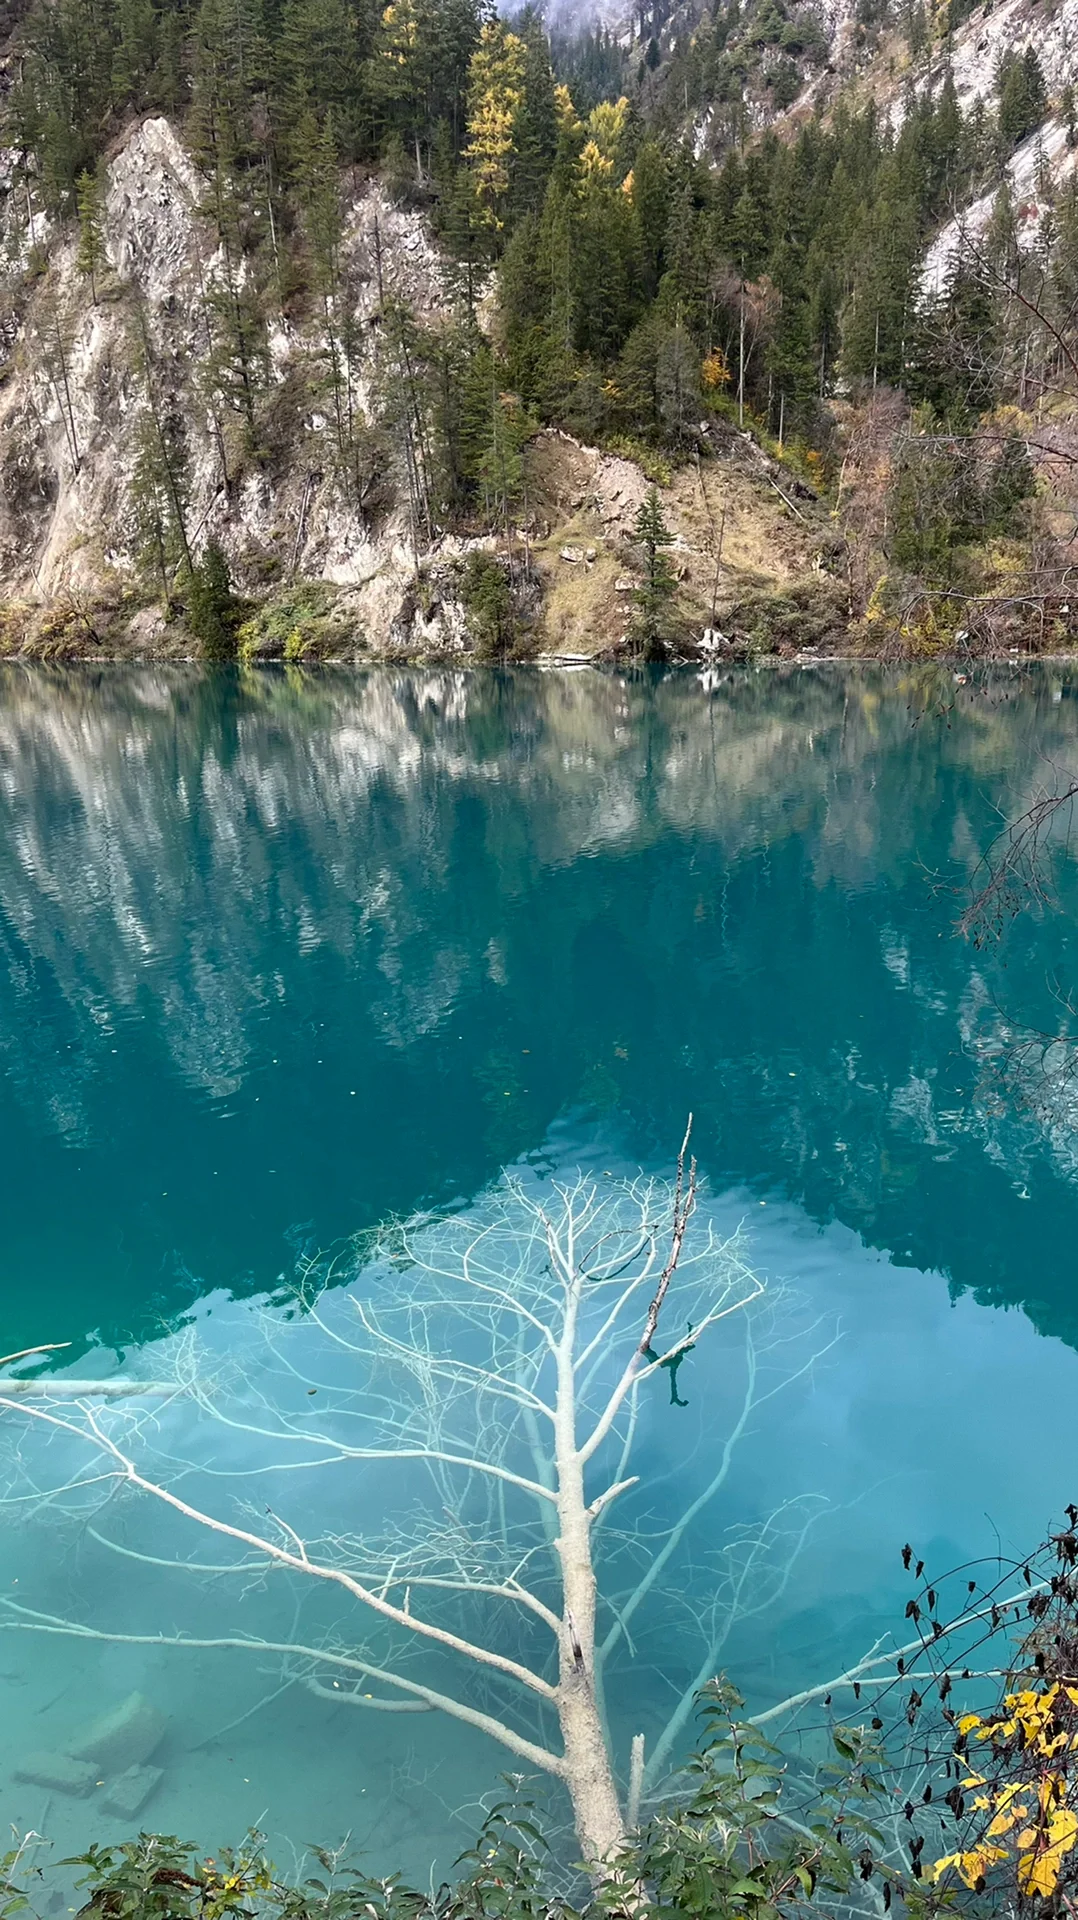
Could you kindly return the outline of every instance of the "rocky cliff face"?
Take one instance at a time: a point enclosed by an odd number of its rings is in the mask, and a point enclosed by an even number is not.
[[[446,605],[433,623],[408,602],[417,567],[406,514],[385,488],[378,513],[355,505],[335,473],[330,419],[310,400],[311,383],[298,377],[325,349],[316,324],[276,319],[268,334],[269,454],[244,464],[230,487],[222,480],[232,423],[213,408],[205,373],[210,344],[206,312],[222,270],[208,224],[198,211],[202,182],[171,124],[158,116],[133,127],[108,163],[101,216],[107,263],[92,285],[79,269],[76,237],[51,228],[39,208],[9,185],[2,202],[5,375],[0,391],[0,572],[10,628],[41,606],[87,606],[135,593],[142,577],[137,489],[138,417],[146,406],[145,348],[138,331],[143,316],[158,410],[184,423],[186,516],[193,545],[214,534],[228,553],[239,588],[255,595],[305,577],[333,584],[341,626],[360,642],[371,633],[426,647],[460,643],[460,605]],[[356,186],[344,237],[358,342],[352,373],[353,404],[371,411],[379,348],[377,316],[385,297],[400,296],[421,316],[436,316],[447,305],[443,265],[420,214],[392,203],[375,181]],[[161,616],[148,608],[134,616],[135,631],[150,642]],[[435,569],[460,547],[448,543],[423,557]]]
[[[100,218],[106,261],[92,279],[80,266],[77,235],[51,226],[39,208],[0,171],[0,318],[6,362],[0,370],[0,652],[181,655],[192,648],[181,624],[166,625],[140,504],[140,462],[150,407],[165,425],[176,423],[184,445],[184,516],[193,553],[212,535],[225,549],[239,591],[283,610],[275,631],[251,643],[272,654],[283,651],[290,599],[319,582],[322,654],[337,658],[463,654],[473,645],[461,592],[462,561],[470,548],[495,546],[494,538],[415,543],[402,445],[383,427],[371,436],[370,485],[361,495],[343,482],[325,373],[327,343],[316,310],[270,322],[262,378],[259,456],[244,456],[237,413],[223,406],[209,368],[213,343],[211,307],[225,274],[213,227],[198,209],[205,187],[171,123],[152,116],[131,127],[107,161]],[[539,435],[528,451],[529,527],[513,540],[527,554],[537,648],[556,655],[588,656],[623,644],[633,609],[633,521],[647,484],[639,468],[550,431]],[[686,612],[702,634],[729,618],[757,632],[761,597],[806,579],[814,593],[827,526],[808,501],[791,506],[770,463],[747,437],[730,433],[706,480],[688,467],[663,495]],[[386,349],[385,310],[395,295],[421,319],[436,321],[452,307],[447,269],[421,212],[396,204],[376,180],[346,182],[343,274],[353,333],[348,397],[362,426],[378,418]],[[839,636],[843,620],[828,600],[823,619]]]
[[[820,48],[805,65],[803,89],[789,107],[777,111],[767,88],[767,55],[750,55],[745,97],[749,123],[757,132],[770,125],[787,131],[844,95],[863,101],[871,96],[894,125],[901,121],[907,87],[937,89],[949,64],[962,113],[968,114],[978,96],[988,104],[994,100],[997,70],[1004,55],[1035,46],[1051,100],[1057,104],[1064,87],[1078,85],[1078,0],[988,0],[963,21],[946,46],[936,39],[912,62],[903,36],[892,27],[867,34],[859,21],[859,0],[805,0],[787,10],[814,19],[820,30]],[[1053,111],[1011,158],[1006,169],[1018,216],[1020,242],[1032,246],[1045,205],[1036,188],[1044,167],[1057,187],[1075,171],[1076,157],[1059,114]],[[933,292],[945,278],[962,229],[979,236],[988,224],[995,191],[958,210],[926,258],[925,289]],[[709,15],[702,0],[677,0],[660,34],[663,53],[670,56],[690,38]],[[717,105],[697,114],[690,130],[698,153],[706,153],[725,126],[724,109]],[[602,0],[599,9],[604,18],[620,20],[624,34],[631,38],[641,17],[638,6],[634,25],[622,4]]]

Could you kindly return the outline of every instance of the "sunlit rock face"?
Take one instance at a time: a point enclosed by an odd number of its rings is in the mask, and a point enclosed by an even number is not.
[[[206,187],[170,121],[156,115],[133,125],[105,170],[102,213],[107,262],[96,301],[78,266],[75,235],[54,229],[32,198],[10,192],[1,203],[0,235],[13,304],[13,371],[0,396],[0,577],[6,602],[98,597],[134,585],[145,568],[137,509],[138,421],[146,406],[145,348],[137,338],[136,307],[147,332],[157,409],[182,425],[188,525],[221,539],[240,585],[256,591],[288,574],[324,579],[353,592],[349,606],[358,642],[370,634],[385,636],[399,617],[416,563],[405,511],[391,502],[376,520],[359,508],[340,480],[330,419],[313,405],[295,419],[272,460],[226,491],[221,466],[235,424],[214,400],[205,372],[212,347],[208,310],[224,268],[211,223],[201,212]],[[449,311],[444,266],[421,215],[393,204],[376,182],[367,184],[348,206],[341,263],[360,349],[351,370],[352,402],[361,422],[375,413],[385,347],[375,320],[385,297],[403,298],[422,320]],[[326,346],[316,319],[304,328],[277,316],[267,331],[267,404],[320,364]],[[46,256],[45,272],[30,284],[21,280],[33,249]],[[461,640],[436,624],[424,641],[432,649]]]

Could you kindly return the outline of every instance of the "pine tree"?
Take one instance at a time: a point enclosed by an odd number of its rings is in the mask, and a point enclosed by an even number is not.
[[[582,148],[577,171],[577,191],[571,203],[569,257],[572,316],[572,343],[578,352],[605,366],[618,351],[639,312],[639,278],[636,268],[637,237],[630,196],[615,182],[612,162],[603,155],[593,139]]]
[[[666,523],[657,489],[652,485],[638,511],[634,527],[636,541],[643,548],[645,568],[643,582],[633,595],[637,612],[634,624],[634,645],[645,660],[652,662],[665,658],[672,619],[672,610],[676,587],[676,575],[663,550],[672,544],[672,536]]]
[[[158,575],[164,605],[170,606],[176,572],[188,555],[180,490],[182,470],[182,436],[175,416],[165,425],[151,405],[142,406],[136,416],[134,437],[135,455],[131,495],[139,541],[139,554],[144,565]]]
[[[351,364],[354,341],[346,302],[342,302],[340,255],[343,227],[337,150],[329,115],[321,124],[312,110],[305,112],[293,138],[293,169],[309,259],[311,283],[320,303],[324,332],[316,350],[326,362],[338,450],[345,472],[351,471],[350,453],[354,436]]]
[[[54,292],[50,289],[38,303],[35,320],[35,341],[38,357],[50,384],[61,419],[74,473],[81,470],[82,457],[74,406],[75,391],[71,368],[71,329],[69,319],[62,309]]]
[[[151,0],[118,0],[116,15],[118,38],[111,69],[111,91],[115,105],[121,109],[129,105],[144,106],[148,100],[148,81],[157,60],[158,48],[158,21]]]
[[[136,451],[133,496],[142,554],[159,572],[166,604],[170,601],[173,576],[182,562],[190,570],[192,559],[186,524],[186,451],[182,419],[175,409],[167,405],[160,392],[149,320],[140,298],[133,297],[130,333],[133,360],[144,397],[136,421]]]
[[[312,111],[320,117],[331,111],[340,152],[347,161],[370,149],[370,127],[374,118],[370,90],[370,46],[365,43],[368,23],[362,9],[346,0],[284,0],[275,45],[275,117],[286,147],[305,112]]]
[[[483,493],[488,521],[501,527],[508,543],[511,539],[510,516],[521,495],[524,477],[523,444],[534,424],[526,420],[512,396],[499,391],[495,367],[492,372],[486,443],[477,465],[477,477]]]
[[[659,415],[667,440],[676,447],[684,444],[699,421],[703,408],[700,380],[700,355],[685,327],[666,328],[660,338],[656,372],[656,381]]]
[[[1021,60],[1026,82],[1026,94],[1031,125],[1031,130],[1041,124],[1047,112],[1048,104],[1048,95],[1041,60],[1032,42],[1025,50]]]
[[[549,45],[538,8],[529,0],[513,24],[525,50],[522,83],[522,100],[516,115],[515,142],[510,198],[510,218],[512,222],[540,210],[558,145],[558,121]]]
[[[432,47],[418,0],[391,0],[382,13],[370,66],[372,100],[382,126],[397,136],[408,151],[414,153],[417,185],[422,179],[421,138],[430,139],[429,102],[432,75],[430,62]]]
[[[667,163],[661,146],[653,139],[645,139],[636,152],[631,177],[631,200],[637,224],[639,251],[644,293],[650,300],[657,291],[665,266],[665,242],[670,220],[670,196]]]
[[[98,304],[98,278],[107,258],[103,232],[100,187],[94,175],[85,170],[79,177],[77,184],[78,247],[76,259],[77,270],[89,278],[93,305]]]
[[[818,392],[821,400],[830,388],[840,340],[839,320],[840,296],[838,277],[830,263],[822,264],[810,255],[806,276],[808,283],[814,289],[811,302],[809,326],[818,372]]]
[[[1004,54],[997,69],[996,86],[999,101],[998,127],[1004,158],[1043,122],[1047,108],[1047,91],[1042,68],[1035,49],[1031,44],[1021,56],[1010,49]]]
[[[659,365],[662,342],[669,329],[653,309],[634,327],[626,340],[614,372],[614,387],[630,429],[647,437],[658,436],[661,431]]]
[[[219,542],[211,538],[207,543],[200,561],[190,570],[187,615],[188,623],[206,658],[215,662],[224,662],[235,658],[237,646],[236,633],[242,607],[233,592],[227,559]]]

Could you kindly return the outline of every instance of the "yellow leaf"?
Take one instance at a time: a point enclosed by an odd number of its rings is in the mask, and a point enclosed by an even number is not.
[[[959,1733],[963,1735],[982,1724],[980,1716],[974,1713],[969,1713],[960,1717],[957,1723]]]
[[[960,1856],[958,1863],[959,1871],[965,1883],[971,1890],[975,1890],[978,1882],[982,1877],[986,1877],[989,1867],[993,1864],[1007,1859],[1007,1850],[983,1844]]]
[[[975,1890],[978,1881],[986,1876],[990,1865],[1007,1858],[1007,1850],[984,1844],[967,1852],[951,1854],[934,1863],[929,1870],[929,1878],[935,1883],[946,1870],[955,1868],[968,1888]]]
[[[1062,1854],[1073,1849],[1078,1839],[1078,1818],[1069,1808],[1060,1808],[1050,1819],[1048,1827],[1049,1842],[1052,1848]]]
[[[1026,1894],[1039,1894],[1043,1897],[1049,1897],[1055,1889],[1059,1876],[1059,1857],[1047,1852],[1026,1854],[1018,1862],[1017,1876],[1020,1890]]]

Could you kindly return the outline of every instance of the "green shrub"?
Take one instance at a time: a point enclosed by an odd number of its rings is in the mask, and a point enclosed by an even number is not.
[[[760,589],[745,594],[727,611],[720,614],[720,623],[738,652],[749,656],[786,650],[840,645],[846,630],[844,591],[839,582],[815,575],[808,579],[788,583],[780,590]]]
[[[507,566],[493,554],[477,550],[467,556],[461,583],[461,599],[478,655],[486,659],[504,659],[519,639],[520,625],[514,606],[512,585]]]
[[[217,661],[235,659],[238,641],[237,634],[242,608],[233,592],[227,560],[220,543],[211,539],[207,544],[200,561],[192,568],[189,579],[187,610],[187,623],[207,659]]]
[[[873,1735],[836,1727],[832,1745],[838,1764],[824,1764],[807,1819],[796,1798],[783,1758],[751,1723],[734,1718],[744,1701],[730,1684],[716,1680],[700,1696],[705,1737],[686,1777],[687,1791],[657,1808],[598,1884],[577,1877],[571,1901],[564,1862],[557,1860],[528,1801],[518,1791],[488,1813],[475,1846],[457,1858],[457,1881],[423,1893],[393,1877],[375,1878],[327,1849],[312,1848],[320,1872],[298,1883],[282,1882],[266,1855],[262,1834],[251,1831],[242,1846],[203,1857],[192,1841],[146,1833],[117,1845],[95,1845],[63,1865],[81,1867],[85,1920],[602,1920],[602,1915],[632,1915],[637,1920],[774,1920],[804,1912],[818,1899],[824,1915],[867,1876],[857,1850],[871,1834],[866,1815],[880,1791],[872,1777]]]
[[[327,642],[334,598],[332,590],[325,582],[298,582],[266,601],[240,627],[238,637],[242,655],[248,659],[258,656],[283,659],[292,663],[321,654]]]

